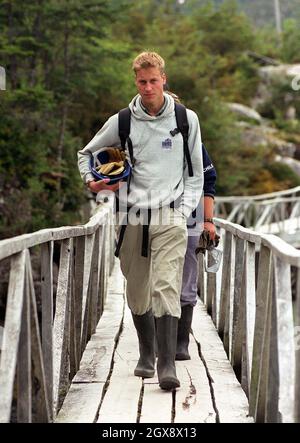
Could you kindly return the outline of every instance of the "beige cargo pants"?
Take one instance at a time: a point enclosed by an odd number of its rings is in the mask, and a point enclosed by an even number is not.
[[[143,228],[141,221],[137,224],[129,221],[125,233],[119,256],[122,272],[127,281],[127,303],[133,314],[142,315],[151,308],[155,317],[160,317],[167,314],[179,318],[181,314],[180,298],[183,267],[187,244],[187,235],[186,218],[176,209],[165,207],[161,209],[152,210],[149,228],[148,258],[141,255]],[[117,236],[121,227],[117,226]]]

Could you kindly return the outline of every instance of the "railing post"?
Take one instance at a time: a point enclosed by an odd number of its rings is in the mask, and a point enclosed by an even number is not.
[[[241,380],[242,364],[243,344],[244,336],[242,324],[241,294],[242,290],[243,277],[245,265],[245,240],[244,240],[236,236],[235,264],[235,273],[233,303],[232,337],[231,356],[231,363],[236,374],[238,379]]]
[[[294,339],[293,316],[291,285],[291,280],[290,265],[282,261],[279,257],[275,257],[275,290],[277,318],[277,342],[279,361],[279,393],[278,406],[281,422],[294,422],[294,399],[295,377],[295,356]]]
[[[220,337],[224,343],[224,348],[228,356],[229,354],[229,338],[225,336],[226,331],[228,331],[227,323],[229,322],[230,308],[230,296],[231,286],[232,248],[232,234],[226,231],[225,234],[224,250],[222,274],[221,295],[220,300],[220,311],[218,327],[218,332]]]
[[[29,286],[31,317],[31,323],[32,363],[32,368],[33,376],[38,383],[38,387],[35,400],[36,402],[36,413],[34,417],[35,421],[41,423],[48,423],[50,420],[50,407],[47,392],[47,388],[45,374],[41,340],[38,316],[36,299],[32,271],[29,251],[26,249],[26,276]]]
[[[75,249],[75,261],[74,268],[75,272],[74,281],[74,299],[73,303],[74,309],[74,337],[74,351],[76,355],[75,363],[77,371],[79,369],[79,365],[81,358],[81,344],[82,322],[83,291],[84,262],[85,240],[85,236],[81,236],[76,238]]]
[[[69,345],[69,316],[70,292],[69,288],[70,276],[71,252],[73,241],[73,239],[67,239],[62,241],[61,246],[60,263],[57,288],[55,316],[54,320],[53,331],[53,397],[54,417],[55,417],[60,406],[67,383],[66,374],[66,370],[68,369],[67,360],[67,353]]]
[[[86,346],[88,336],[89,311],[90,278],[91,267],[92,259],[92,254],[94,246],[94,242],[95,234],[85,236],[84,266],[83,282],[82,297],[82,312],[81,343],[81,356]]]
[[[17,367],[17,383],[18,387],[17,408],[17,421],[20,423],[32,423],[32,384],[31,361],[32,356],[31,353],[31,326],[30,303],[30,291],[28,279],[25,283],[24,300],[23,305],[20,336],[19,344],[18,359],[20,363]]]
[[[271,326],[272,309],[273,287],[273,271],[272,260],[270,264],[268,283],[266,287],[266,294],[265,307],[266,311],[265,322],[263,329],[263,334],[261,359],[259,363],[257,392],[255,402],[255,413],[254,417],[256,422],[263,423],[266,421],[267,414],[268,392],[269,369],[270,355]],[[263,316],[259,317],[263,320]],[[261,300],[261,295],[258,300]]]
[[[255,287],[255,244],[247,241],[246,248],[245,273],[244,285],[245,293],[245,313],[246,317],[245,319],[246,329],[245,352],[246,350],[245,361],[245,383],[244,388],[247,395],[249,397],[252,360],[253,348],[254,335],[255,319],[255,308],[256,304]]]
[[[255,330],[253,348],[253,354],[251,375],[251,379],[249,403],[249,412],[251,416],[256,417],[258,405],[259,382],[261,374],[262,368],[264,337],[265,329],[267,324],[268,304],[268,294],[270,293],[271,275],[271,252],[269,248],[261,244],[261,248],[259,258],[256,300],[256,307]]]
[[[25,278],[25,265],[26,251],[23,251],[11,258],[11,265],[5,321],[1,353],[0,380],[0,390],[1,394],[0,401],[0,423],[6,423],[10,421],[12,401],[13,397],[13,390],[19,343],[23,305]]]
[[[294,393],[295,399],[295,422],[300,424],[300,270],[298,267],[297,276],[296,298],[295,307],[295,327],[294,336],[296,360],[295,365],[296,365],[295,374],[295,389]]]
[[[52,405],[53,401],[53,358],[52,354],[53,346],[52,338],[53,318],[53,241],[41,245],[41,287],[42,309],[42,344],[44,363],[46,382],[49,404]],[[53,418],[53,412],[51,407],[50,416],[51,421]]]

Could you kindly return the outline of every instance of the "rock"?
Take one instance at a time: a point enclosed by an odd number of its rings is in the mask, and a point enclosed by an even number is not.
[[[262,118],[260,114],[255,110],[245,105],[238,103],[227,103],[227,105],[231,111],[232,111],[238,115],[251,121],[256,121],[254,122],[260,123],[262,122]]]
[[[279,155],[290,157],[294,157],[297,147],[295,144],[282,139],[278,133],[276,129],[263,125],[259,126],[243,125],[242,128],[242,138],[243,142],[248,146],[260,146],[269,147],[275,150]],[[240,123],[239,121],[239,126],[241,126]]]
[[[278,66],[267,66],[259,68],[258,72],[260,76],[263,80],[264,81],[268,83],[275,80],[279,80],[285,77],[288,79],[289,78],[293,78],[297,76],[300,76],[300,64],[288,65],[290,64],[282,64]]]
[[[286,118],[289,120],[294,120],[297,118],[296,113],[292,103],[294,102],[295,98],[294,90],[295,91],[300,89],[300,64],[281,64],[277,66],[270,65],[258,68],[258,74],[261,79],[261,81],[258,86],[255,96],[251,101],[251,105],[255,110],[259,110],[263,108],[265,104],[272,102],[272,86],[278,84],[290,84],[290,93],[286,93],[284,99],[285,106],[291,104],[286,112]]]
[[[286,119],[289,120],[296,120],[297,116],[297,112],[295,107],[293,106],[289,106],[286,111],[285,116]]]
[[[280,155],[276,155],[275,157],[275,161],[288,165],[296,174],[300,176],[300,161],[289,157],[285,157]]]

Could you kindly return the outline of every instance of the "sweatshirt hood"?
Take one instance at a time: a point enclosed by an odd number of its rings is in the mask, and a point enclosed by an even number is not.
[[[136,119],[146,121],[153,120],[157,120],[165,117],[173,113],[174,111],[174,99],[168,94],[164,93],[164,97],[165,101],[163,106],[164,108],[163,112],[156,116],[152,116],[147,113],[143,108],[141,104],[141,98],[140,94],[137,94],[132,100],[129,105],[129,107],[132,113]]]

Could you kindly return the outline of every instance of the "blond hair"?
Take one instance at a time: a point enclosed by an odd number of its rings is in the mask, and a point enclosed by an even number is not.
[[[139,70],[143,69],[152,68],[158,68],[161,74],[165,73],[164,72],[165,66],[165,62],[163,58],[158,54],[154,52],[146,51],[145,51],[141,53],[134,59],[132,66],[133,70],[136,74]]]

